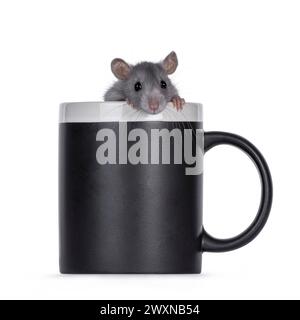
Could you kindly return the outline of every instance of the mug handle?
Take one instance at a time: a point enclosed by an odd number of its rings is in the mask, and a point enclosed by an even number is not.
[[[218,239],[213,237],[203,229],[201,243],[201,252],[223,252],[237,249],[247,244],[257,236],[264,226],[269,216],[272,203],[272,181],[270,172],[267,164],[264,158],[257,148],[252,143],[240,136],[231,133],[223,132],[213,131],[204,133],[204,152],[205,152],[218,145],[225,144],[234,146],[245,152],[255,164],[259,174],[261,182],[261,198],[259,208],[256,217],[248,228],[238,235],[234,237],[226,239]]]

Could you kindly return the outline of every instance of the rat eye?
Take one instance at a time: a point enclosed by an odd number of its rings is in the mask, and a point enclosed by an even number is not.
[[[167,86],[166,82],[162,80],[160,83],[160,85],[162,89],[166,89],[167,87]]]
[[[142,84],[140,82],[136,82],[134,86],[135,90],[136,91],[140,91],[142,88]]]

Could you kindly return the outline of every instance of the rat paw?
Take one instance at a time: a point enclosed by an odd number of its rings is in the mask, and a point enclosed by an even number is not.
[[[183,109],[183,105],[185,104],[185,100],[182,98],[178,96],[174,96],[171,100],[171,101],[173,104],[173,105],[176,109],[178,111]]]
[[[132,102],[131,102],[127,99],[126,101],[128,105],[132,107],[133,108],[135,108]]]

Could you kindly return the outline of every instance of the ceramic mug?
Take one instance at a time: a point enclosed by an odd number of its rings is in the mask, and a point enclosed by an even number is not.
[[[59,225],[60,247],[60,272],[65,273],[201,273],[202,252],[223,252],[239,248],[254,239],[264,226],[268,218],[272,201],[272,183],[268,165],[259,151],[252,143],[237,135],[224,132],[203,132],[202,105],[197,103],[186,103],[182,111],[176,111],[171,104],[161,113],[153,115],[132,108],[124,102],[79,102],[61,104],[60,109],[59,140]],[[202,223],[203,183],[203,158],[206,151],[220,144],[229,144],[242,150],[253,160],[261,179],[261,200],[257,215],[249,227],[237,236],[229,239],[217,239],[206,232]]]

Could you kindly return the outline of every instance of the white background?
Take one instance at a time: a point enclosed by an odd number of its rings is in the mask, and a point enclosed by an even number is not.
[[[300,193],[300,128],[300,1],[191,1],[115,1],[75,1],[5,0],[0,2],[0,198],[0,298],[75,299],[146,299],[293,298],[300,298],[300,249],[300,206],[299,201]],[[221,254],[204,254],[202,275],[94,275],[84,276],[60,275],[58,268],[58,124],[58,104],[64,101],[101,100],[104,91],[113,81],[109,63],[113,57],[121,57],[133,63],[143,59],[158,61],[172,50],[176,50],[179,60],[179,68],[171,79],[178,85],[181,95],[188,101],[195,101],[204,103],[205,129],[235,132],[251,140],[263,153],[269,164],[274,179],[274,201],[270,218],[264,230],[251,244],[237,251]],[[253,165],[244,154],[230,147],[218,147],[205,156],[204,220],[206,229],[215,236],[226,237],[241,232],[253,219],[258,207],[260,192],[258,176]]]

